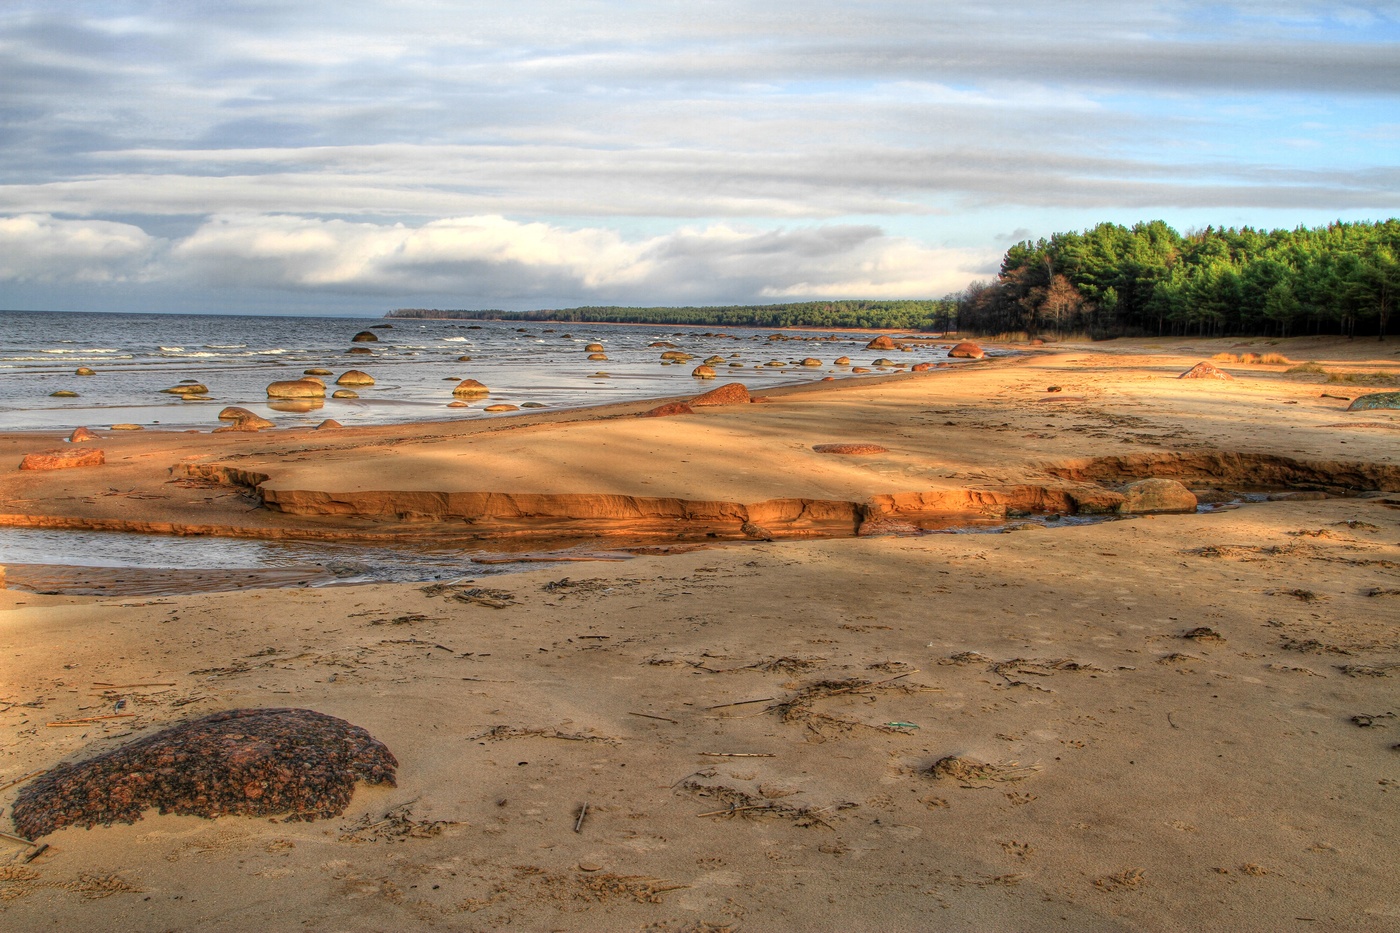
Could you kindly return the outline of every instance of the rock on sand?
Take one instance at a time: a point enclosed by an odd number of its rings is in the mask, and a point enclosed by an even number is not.
[[[708,392],[702,394],[692,399],[689,404],[693,407],[726,405],[733,404],[748,404],[752,399],[746,387],[740,383],[728,383]]]
[[[70,448],[44,451],[25,455],[18,469],[32,471],[47,471],[100,465],[105,462],[103,450],[96,448]]]
[[[948,352],[949,358],[972,359],[976,360],[984,358],[985,354],[983,350],[979,345],[969,342],[964,342],[954,345]]]
[[[1119,513],[1132,514],[1194,512],[1198,503],[1197,497],[1181,483],[1170,479],[1151,478],[1127,484],[1122,490],[1124,500],[1118,507]]]

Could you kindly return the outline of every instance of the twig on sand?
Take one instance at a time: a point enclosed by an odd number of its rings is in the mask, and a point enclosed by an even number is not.
[[[580,833],[589,809],[588,803],[585,801],[580,807],[574,827],[574,833]]]
[[[40,844],[32,840],[16,835],[4,832],[0,832],[0,838],[28,846],[33,847],[40,845]]]
[[[0,791],[6,790],[46,772],[43,770],[37,770],[12,780],[0,786]]]
[[[171,687],[178,685],[173,682],[129,683],[125,684],[118,684],[103,682],[93,682],[92,686],[110,689],[122,689],[144,687]]]
[[[76,719],[51,722],[46,725],[50,727],[78,726],[100,721],[124,718],[134,718],[138,715],[134,713],[121,713]]]
[[[680,724],[677,720],[671,719],[667,717],[644,713],[628,711],[628,714],[635,716],[668,722],[674,724]]]
[[[776,755],[771,753],[729,753],[707,752],[700,752],[699,755],[709,757],[753,758],[761,758],[776,757]]]
[[[773,701],[776,697],[767,697],[726,703],[706,707],[706,711],[731,707]]]

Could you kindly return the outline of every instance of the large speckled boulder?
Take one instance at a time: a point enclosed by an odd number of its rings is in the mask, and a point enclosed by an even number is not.
[[[880,335],[873,339],[866,345],[865,349],[870,350],[891,350],[896,349],[897,345],[889,335]]]
[[[1372,393],[1358,397],[1352,401],[1347,410],[1351,411],[1385,409],[1400,409],[1400,391]]]

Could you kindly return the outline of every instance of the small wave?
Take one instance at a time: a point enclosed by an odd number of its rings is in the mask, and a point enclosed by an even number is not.
[[[442,338],[444,342],[466,342],[469,338],[462,336],[450,336]]]
[[[179,346],[158,346],[158,350],[165,352],[183,352],[186,348]]]
[[[215,353],[200,351],[195,351],[184,354],[188,357],[193,358],[211,358],[221,355]]]
[[[204,345],[206,349],[241,349],[246,347],[248,345],[240,343],[242,344],[224,345],[220,345],[208,344]]]
[[[253,354],[278,355],[284,354],[288,351],[284,348],[274,348],[270,349],[265,349],[252,351]]]

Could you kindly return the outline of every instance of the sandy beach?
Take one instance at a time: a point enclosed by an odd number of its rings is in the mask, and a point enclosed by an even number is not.
[[[1371,380],[1400,375],[1395,343],[1325,338],[1278,341],[1165,340],[1043,346],[953,369],[811,383],[669,417],[641,417],[665,399],[493,420],[253,433],[97,432],[102,466],[20,472],[25,454],[69,447],[58,432],[0,434],[0,524],[331,541],[490,540],[505,550],[613,556],[443,584],[298,587],[293,579],[189,571],[155,594],[43,595],[24,582],[83,574],[11,565],[0,598],[0,830],[35,775],[198,715],[239,708],[294,707],[341,717],[382,741],[398,760],[397,785],[359,785],[342,816],[317,821],[147,814],[139,823],[53,831],[35,847],[0,838],[0,923],[8,929],[771,931],[796,930],[1400,930],[1400,717],[1400,410],[1347,411]],[[1133,512],[1127,486],[1151,478],[1179,481],[1212,510]],[[1290,365],[1215,361],[1232,380],[1176,378],[1218,353],[1277,353],[1353,379],[1286,373]],[[983,526],[994,534],[925,532]]]

